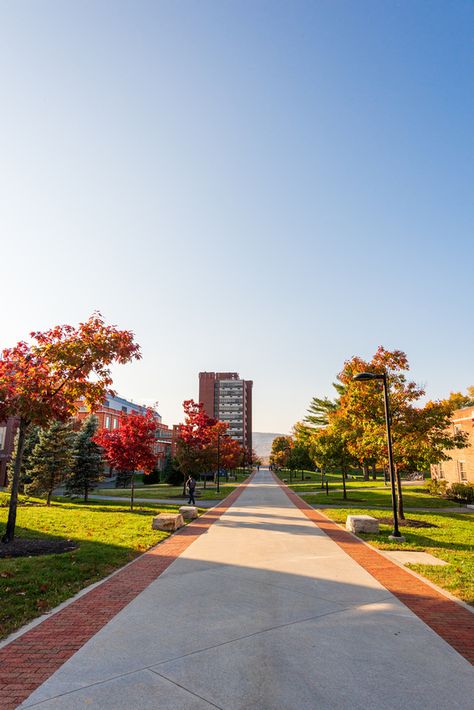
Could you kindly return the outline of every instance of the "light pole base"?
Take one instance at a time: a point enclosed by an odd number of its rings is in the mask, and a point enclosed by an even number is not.
[[[402,535],[396,535],[393,534],[389,535],[388,539],[393,542],[405,542],[405,537]]]

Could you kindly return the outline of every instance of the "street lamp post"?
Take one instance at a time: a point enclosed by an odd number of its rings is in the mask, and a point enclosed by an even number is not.
[[[405,538],[400,534],[398,523],[397,498],[396,497],[395,480],[390,423],[390,410],[387,373],[385,371],[381,374],[365,372],[359,373],[353,377],[353,381],[369,381],[378,380],[383,382],[385,416],[389,466],[391,485],[392,506],[394,526],[393,532],[389,539],[394,539],[398,541],[404,541]]]
[[[218,432],[217,443],[217,491],[219,494],[220,490],[219,476],[220,468],[220,432]]]

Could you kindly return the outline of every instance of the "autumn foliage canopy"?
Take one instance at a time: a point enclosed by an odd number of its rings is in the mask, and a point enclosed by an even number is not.
[[[132,332],[105,325],[101,315],[97,313],[76,328],[70,325],[59,325],[45,332],[31,332],[31,344],[22,341],[12,348],[3,350],[0,360],[0,419],[16,416],[27,422],[43,426],[52,420],[67,421],[75,412],[76,402],[82,397],[91,408],[101,403],[109,391],[112,384],[110,366],[113,362],[124,363],[140,358],[140,348],[134,341]]]

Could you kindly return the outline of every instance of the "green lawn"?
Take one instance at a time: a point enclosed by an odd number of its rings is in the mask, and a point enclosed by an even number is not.
[[[321,474],[316,472],[304,471],[302,480],[302,476],[300,471],[281,470],[275,473],[282,480],[286,480],[291,489],[296,492],[313,491],[321,489]],[[353,472],[346,482],[347,489],[370,488],[381,488],[390,487],[385,484],[383,475],[378,472],[376,481],[371,478],[367,480]],[[338,473],[328,473],[324,475],[324,482],[328,482],[330,488],[338,488],[342,487],[342,476]]]
[[[391,509],[391,493],[389,488],[385,489],[365,490],[361,488],[356,490],[352,489],[347,491],[347,500],[344,501],[342,492],[338,487],[338,492],[334,489],[329,488],[329,496],[323,491],[317,493],[305,495],[303,497],[305,501],[311,504],[324,505],[328,504],[335,505],[345,505],[349,506],[358,505],[363,506],[365,505],[384,506]],[[453,502],[445,499],[433,496],[426,492],[424,488],[420,487],[411,487],[403,489],[403,502],[405,508],[440,508],[459,507],[459,504]],[[298,493],[302,492],[297,490]]]
[[[207,481],[205,489],[203,483],[199,482],[196,489],[201,494],[196,497],[196,501],[203,500],[221,500],[231,493],[238,485],[248,477],[248,474],[240,474],[235,481],[226,482],[225,479],[221,479],[219,492],[218,493],[215,484]],[[168,484],[163,483],[144,486],[135,489],[135,497],[139,498],[152,499],[181,498],[183,489],[183,486],[172,486]],[[119,498],[130,498],[130,489],[117,488],[96,488],[92,495],[115,496]]]
[[[460,514],[444,512],[409,513],[406,517],[410,520],[422,521],[435,527],[419,528],[407,525],[400,529],[406,539],[405,543],[395,543],[388,540],[388,536],[392,531],[392,525],[380,523],[380,536],[370,534],[360,534],[361,537],[375,547],[382,549],[394,549],[424,551],[448,562],[448,565],[440,567],[428,565],[408,565],[411,568],[466,602],[474,606],[474,516],[467,514]],[[353,508],[345,509],[329,508],[322,511],[335,522],[344,524],[347,516],[351,514],[357,515],[364,514],[379,518],[387,516],[387,512],[361,508]]]
[[[49,508],[42,503],[35,505],[20,505],[18,509],[16,536],[20,538],[66,538],[76,540],[80,543],[77,550],[57,555],[48,555],[20,558],[0,559],[0,591],[2,602],[0,613],[0,638],[4,636],[70,597],[86,586],[100,579],[128,562],[140,553],[167,537],[168,533],[151,530],[151,518],[159,512],[168,510],[177,511],[177,506],[137,506],[136,512],[132,513],[127,508],[114,502],[87,505],[67,502],[54,502]],[[6,523],[8,510],[5,506],[0,511],[0,523]]]

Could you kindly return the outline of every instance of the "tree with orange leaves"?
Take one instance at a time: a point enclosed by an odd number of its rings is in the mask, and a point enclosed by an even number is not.
[[[32,343],[20,342],[12,348],[3,350],[0,360],[0,419],[15,417],[19,418],[18,441],[13,472],[8,521],[2,542],[10,542],[14,539],[20,470],[26,433],[30,425],[46,426],[54,420],[65,422],[75,414],[77,401],[82,397],[92,409],[103,401],[112,384],[110,366],[114,363],[124,363],[140,358],[140,351],[131,331],[120,330],[115,326],[107,326],[99,313],[94,313],[88,320],[77,327],[69,325],[59,325],[45,332],[31,332]]]

